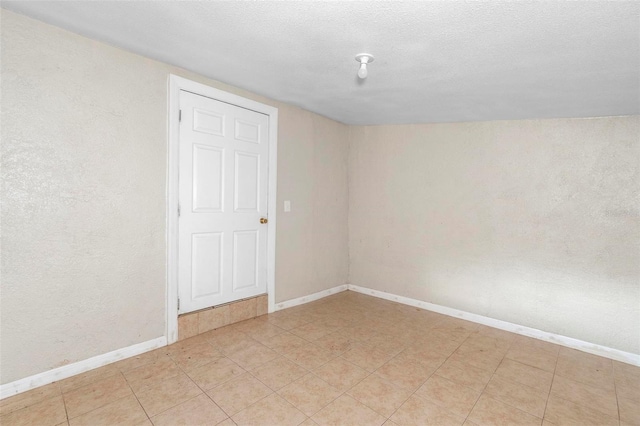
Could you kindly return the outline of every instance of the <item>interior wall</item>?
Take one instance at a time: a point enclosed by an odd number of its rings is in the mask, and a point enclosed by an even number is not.
[[[172,73],[279,108],[277,249],[276,256],[276,302],[283,301],[346,283],[348,271],[347,224],[347,176],[348,126],[299,109],[118,49],[2,9],[1,16],[2,202],[0,333],[0,383],[5,383],[165,335],[166,267],[166,200],[168,75]],[[283,200],[292,200],[292,212],[282,213]]]
[[[289,106],[280,108],[280,114],[290,113],[291,120],[280,120],[279,129],[278,178],[278,225],[277,236],[276,301],[280,302],[304,296],[346,283],[348,276],[348,141],[349,131],[347,126],[310,112]],[[282,213],[284,200],[291,200],[291,213]]]
[[[425,301],[622,350],[640,355],[640,116],[587,119],[566,119],[442,124],[352,127],[350,136],[349,181],[350,283]]]

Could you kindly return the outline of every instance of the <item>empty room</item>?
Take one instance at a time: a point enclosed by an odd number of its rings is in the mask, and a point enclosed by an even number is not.
[[[1,1],[0,6],[0,208],[0,425],[347,425],[640,425],[640,2],[483,2]]]

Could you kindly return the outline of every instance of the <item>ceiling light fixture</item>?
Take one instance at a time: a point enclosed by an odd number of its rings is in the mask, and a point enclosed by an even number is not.
[[[361,54],[356,55],[355,60],[356,58],[356,61],[360,62],[360,67],[357,74],[360,79],[364,79],[368,76],[367,64],[373,62],[374,58],[373,55],[365,53],[361,53]]]

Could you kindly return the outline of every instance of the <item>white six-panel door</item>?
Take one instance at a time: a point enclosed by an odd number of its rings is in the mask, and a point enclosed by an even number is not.
[[[268,116],[249,110],[185,91],[180,91],[179,196],[180,213],[178,221],[179,238],[178,261],[179,313],[185,313],[260,294],[266,292],[267,270],[267,224],[260,221],[267,218],[268,194]]]

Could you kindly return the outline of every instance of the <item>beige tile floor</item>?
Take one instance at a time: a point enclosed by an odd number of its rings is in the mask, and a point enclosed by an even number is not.
[[[500,424],[565,425],[640,425],[640,368],[480,325],[351,292],[345,292],[308,304],[217,329],[137,357],[132,358],[0,401],[0,425],[174,425],[178,424],[243,425],[484,425]]]

